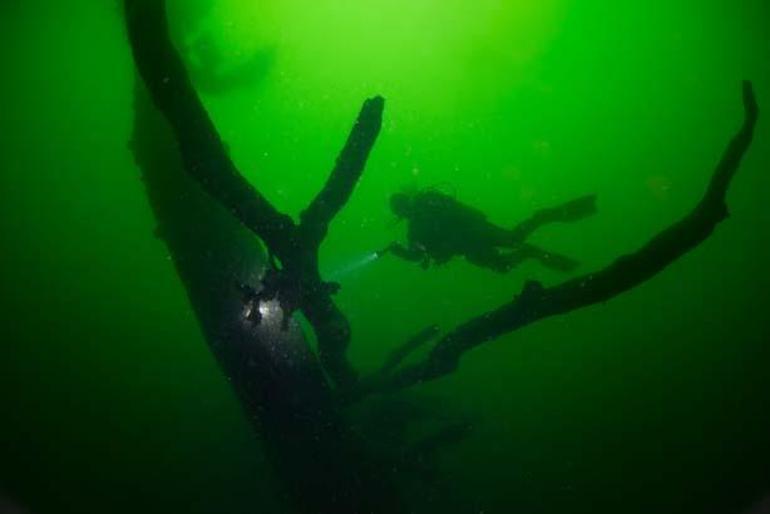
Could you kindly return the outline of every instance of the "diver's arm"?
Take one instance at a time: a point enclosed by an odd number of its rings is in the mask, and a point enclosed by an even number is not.
[[[418,247],[410,245],[407,248],[399,243],[394,242],[384,249],[377,253],[380,255],[390,253],[404,260],[412,262],[425,262],[427,256],[424,250]]]

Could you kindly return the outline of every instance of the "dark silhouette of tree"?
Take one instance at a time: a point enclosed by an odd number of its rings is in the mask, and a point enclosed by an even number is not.
[[[349,425],[344,413],[352,404],[375,394],[396,391],[453,373],[465,351],[534,322],[608,300],[643,283],[704,241],[728,214],[725,196],[732,179],[750,145],[759,111],[750,82],[743,82],[744,123],[729,144],[700,202],[681,220],[668,227],[635,252],[621,257],[605,268],[547,288],[532,280],[508,303],[473,318],[444,334],[432,325],[395,349],[377,373],[359,378],[345,355],[351,339],[350,323],[332,299],[339,285],[323,281],[318,268],[318,251],[331,222],[350,197],[380,131],[384,101],[380,96],[366,100],[324,187],[301,214],[298,224],[277,209],[240,175],[199,98],[168,32],[165,4],[162,0],[124,0],[129,40],[141,83],[137,85],[133,150],[159,224],[159,234],[167,244],[211,348],[239,396],[247,414],[265,440],[267,452],[290,497],[307,512],[408,512],[397,486],[399,471],[414,469],[430,455],[466,434],[464,428],[451,424],[397,456],[374,452],[367,448],[366,437]],[[295,309],[304,313],[318,340],[318,358],[313,354],[298,328],[290,320]],[[401,364],[415,349],[435,341],[424,360],[407,366]],[[268,256],[262,254],[257,238],[266,246]]]

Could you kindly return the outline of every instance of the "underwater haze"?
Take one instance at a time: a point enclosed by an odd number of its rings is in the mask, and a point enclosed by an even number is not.
[[[415,503],[415,512],[522,513],[747,513],[770,494],[770,133],[764,116],[770,111],[770,5],[764,0],[576,1],[556,0],[168,0],[172,36],[202,100],[240,173],[278,208],[296,218],[324,185],[364,99],[381,94],[386,100],[381,133],[349,202],[331,224],[319,254],[322,275],[342,285],[335,299],[353,327],[348,358],[362,374],[377,369],[395,346],[431,323],[446,330],[512,299],[529,279],[549,285],[608,265],[689,212],[700,198],[725,146],[742,122],[741,80],[752,80],[761,112],[753,142],[728,194],[729,218],[700,246],[639,287],[602,304],[547,319],[494,340],[466,354],[456,372],[403,393],[473,427],[467,437],[442,449],[437,463],[442,485],[454,497]],[[131,150],[136,76],[120,1],[3,0],[0,4],[0,400],[0,513],[295,513],[255,432],[211,352],[162,238]],[[375,251],[406,237],[406,225],[390,211],[391,194],[434,189],[478,209],[497,225],[511,227],[537,210],[589,194],[597,194],[597,214],[580,222],[543,227],[530,241],[580,261],[578,270],[566,273],[529,261],[503,275],[457,258],[429,269]]]

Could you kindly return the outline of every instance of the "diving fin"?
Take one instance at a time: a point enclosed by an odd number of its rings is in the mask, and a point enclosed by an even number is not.
[[[581,220],[593,215],[597,212],[596,203],[596,194],[590,194],[570,201],[558,206],[548,209],[551,213],[552,219],[564,222],[571,222]]]

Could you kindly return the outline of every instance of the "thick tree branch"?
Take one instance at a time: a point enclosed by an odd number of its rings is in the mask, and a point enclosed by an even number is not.
[[[391,375],[369,383],[369,390],[362,393],[397,389],[410,386],[418,382],[441,377],[455,370],[463,354],[479,345],[540,320],[606,301],[645,282],[663,270],[670,264],[708,238],[718,224],[728,216],[725,198],[730,183],[751,143],[759,111],[751,83],[743,82],[743,100],[745,116],[743,126],[730,142],[714,173],[704,196],[694,209],[683,219],[661,232],[635,253],[621,257],[604,269],[552,287],[544,287],[533,281],[526,284],[523,290],[513,301],[470,320],[441,338],[424,361],[416,365],[402,368]]]
[[[196,179],[207,192],[235,215],[237,219],[256,234],[274,251],[284,248],[293,237],[294,227],[291,218],[279,212],[254,188],[242,177],[228,156],[216,129],[197,95],[182,61],[170,38],[167,21],[165,2],[160,0],[125,0],[125,9],[128,33],[135,62],[156,106],[164,115],[172,127],[187,172]]]
[[[337,159],[334,169],[324,187],[301,215],[301,231],[303,239],[317,246],[325,236],[330,222],[348,201],[363,171],[369,154],[381,129],[384,98],[377,96],[365,101],[343,149]]]

